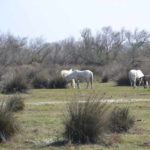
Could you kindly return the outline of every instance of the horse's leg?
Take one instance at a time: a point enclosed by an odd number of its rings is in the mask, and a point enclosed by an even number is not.
[[[93,75],[91,75],[90,78],[91,90],[93,87],[92,88],[93,79]]]
[[[148,88],[149,86],[149,84],[147,80],[146,82],[146,86],[144,87]]]
[[[72,79],[72,87],[75,88],[75,81],[76,80]]]
[[[79,84],[79,80],[77,80],[77,84],[78,90],[80,88]]]
[[[130,82],[130,86],[133,87],[133,83],[134,83],[133,79],[129,78]]]
[[[132,80],[130,78],[130,85],[132,88]]]
[[[72,79],[70,83],[71,87],[73,87]]]
[[[141,77],[139,80],[139,87],[142,83],[143,79]]]
[[[91,76],[90,80],[91,86],[91,90],[93,88],[92,85],[93,81],[93,77]]]
[[[134,89],[136,86],[136,80],[132,81],[134,82],[133,85]]]
[[[131,87],[133,87],[133,81],[130,82]]]
[[[86,86],[87,90],[89,86],[89,81],[87,81],[87,88]]]

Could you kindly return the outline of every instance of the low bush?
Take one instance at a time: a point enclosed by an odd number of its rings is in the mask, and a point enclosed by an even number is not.
[[[67,112],[67,116],[65,116],[64,125],[65,127],[64,136],[67,140],[72,142],[73,143],[82,143],[80,144],[89,143],[94,143],[101,142],[101,141],[103,138],[103,134],[105,130],[106,124],[106,116],[108,108],[108,106],[104,103],[100,102],[100,100],[95,97],[97,96],[92,96],[94,95],[87,97],[83,102],[79,101],[79,97],[77,97],[77,100],[68,104]]]
[[[10,93],[14,93],[21,92],[19,93],[26,92],[28,88],[28,83],[27,85],[26,79],[21,73],[13,72],[12,73],[8,73],[5,77],[5,79],[1,82],[3,82],[2,87],[2,93],[7,93],[5,94]]]
[[[25,106],[24,102],[22,97],[18,95],[13,95],[15,96],[12,96],[7,100],[6,105],[7,106],[5,106],[8,111],[9,111],[15,112],[23,110]]]
[[[101,80],[102,83],[106,83],[110,80],[109,79],[108,75],[104,75]]]
[[[4,104],[4,101],[0,106],[0,142],[6,142],[8,138],[9,138],[15,134],[15,133],[19,131],[19,127],[17,121],[12,112],[7,110]]]
[[[130,83],[129,79],[127,75],[123,75],[119,77],[116,81],[117,85],[119,86],[123,86],[130,85]]]
[[[119,133],[122,132],[127,132],[134,124],[134,117],[132,116],[131,115],[128,107],[118,108],[120,107],[116,107],[112,110],[111,114],[109,124],[110,131]]]
[[[67,88],[67,82],[64,78],[60,77],[56,77],[52,79],[49,81],[49,83],[48,87],[51,88]]]
[[[32,82],[32,86],[35,88],[47,88],[48,86],[48,79],[47,79],[43,76],[35,76]]]

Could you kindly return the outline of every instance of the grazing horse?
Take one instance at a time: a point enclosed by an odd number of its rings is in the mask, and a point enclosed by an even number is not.
[[[144,75],[141,70],[137,70],[133,69],[129,71],[129,78],[131,86],[135,88],[136,86],[136,81],[139,80],[139,85],[140,85],[144,76]]]
[[[79,87],[80,89],[79,84],[79,82],[82,81],[87,82],[87,89],[89,85],[89,81],[91,85],[91,89],[92,88],[93,78],[93,72],[89,70],[85,70],[81,71],[79,70],[75,70],[73,71],[65,77],[67,81],[68,79],[68,81],[74,79],[76,81],[78,89]]]
[[[144,75],[143,80],[143,84],[144,88],[148,88],[150,84],[150,75]]]
[[[64,78],[71,73],[72,73],[72,69],[68,70],[62,70],[61,72],[61,76]],[[71,85],[74,89],[75,87],[75,80],[73,79],[71,80],[69,80],[67,81],[71,81]]]

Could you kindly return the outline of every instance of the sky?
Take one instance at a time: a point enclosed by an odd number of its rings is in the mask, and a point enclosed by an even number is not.
[[[95,33],[99,31],[104,27],[111,26],[113,30],[119,31],[123,28],[132,31],[136,28],[140,30],[142,29],[150,31],[150,0],[0,0],[0,33],[10,33],[16,36],[32,38],[42,38],[49,42],[53,42],[62,40],[70,37],[74,37],[76,39],[80,38],[81,33],[83,29],[87,28],[91,29],[92,33]]]

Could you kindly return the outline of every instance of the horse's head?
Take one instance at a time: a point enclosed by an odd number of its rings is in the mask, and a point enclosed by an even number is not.
[[[143,85],[144,81],[142,76],[141,78],[138,78],[139,86],[142,85]]]
[[[144,75],[142,83],[143,87],[145,88],[149,87],[150,79],[150,75]]]

